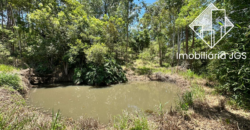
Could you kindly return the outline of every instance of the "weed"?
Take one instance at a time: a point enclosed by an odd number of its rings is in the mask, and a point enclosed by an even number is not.
[[[163,116],[164,111],[163,110],[164,106],[168,103],[167,102],[164,104],[160,103],[158,110],[159,108],[159,115],[162,116]]]
[[[140,118],[138,118],[134,119],[133,123],[133,127],[129,130],[149,130],[147,119],[144,117]]]
[[[181,98],[180,96],[179,106],[176,107],[180,107],[181,111],[182,110],[186,111],[190,108],[188,107],[193,105],[193,94],[191,90],[190,92],[189,91],[185,92],[182,96]]]
[[[198,85],[193,85],[191,89],[192,93],[194,98],[199,100],[204,101],[205,99],[205,92],[204,88]]]
[[[127,112],[123,112],[123,114],[118,116],[114,117],[114,128],[121,130],[128,128],[128,126],[129,116]]]
[[[54,114],[54,111],[52,111],[52,117],[51,130],[61,129],[65,127],[59,122],[60,118],[60,112],[58,109],[58,112]]]
[[[237,102],[237,101],[231,98],[225,103],[229,105],[234,109],[240,109],[240,106]]]

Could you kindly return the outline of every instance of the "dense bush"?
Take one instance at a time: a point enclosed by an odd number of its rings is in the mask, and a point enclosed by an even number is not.
[[[212,70],[212,74],[214,74],[221,84],[219,89],[223,90],[226,93],[232,96],[232,98],[236,100],[237,101],[239,105],[249,105],[250,99],[250,75],[249,62],[250,52],[249,54],[250,49],[249,44],[250,46],[250,29],[246,28],[239,28],[234,30],[233,37],[230,37],[229,41],[233,41],[231,42],[226,43],[228,44],[223,45],[223,49],[228,51],[224,51],[227,55],[227,59],[223,60],[217,60],[213,62],[211,62],[210,67],[211,72]],[[230,59],[228,58],[233,56],[231,55],[236,52],[240,52],[241,53],[246,52],[246,59]]]
[[[79,69],[81,68],[76,68],[75,71],[73,78],[75,83],[83,83],[91,85],[107,85],[119,83],[127,82],[127,79],[125,73],[121,67],[121,66],[117,64],[114,60],[105,60],[105,63],[100,65],[101,64],[89,63],[86,66],[86,67]]]
[[[105,62],[105,56],[107,55],[107,51],[108,49],[104,44],[100,44],[99,43],[92,45],[90,48],[85,51],[87,60],[89,61],[87,62],[92,62],[96,64],[104,64]]]

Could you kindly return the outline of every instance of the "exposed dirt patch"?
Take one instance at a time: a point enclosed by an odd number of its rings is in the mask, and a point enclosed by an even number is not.
[[[129,69],[126,73],[126,75],[128,79],[129,82],[138,81],[153,81],[166,82],[170,82],[175,84],[180,87],[181,87],[183,92],[190,88],[190,82],[177,74],[170,74],[156,73],[149,75],[137,75],[134,71],[130,70]]]

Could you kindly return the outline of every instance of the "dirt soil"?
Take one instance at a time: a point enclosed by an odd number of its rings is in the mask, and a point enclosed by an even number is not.
[[[190,81],[187,80],[181,76],[180,76],[177,74],[170,74],[156,73],[149,75],[139,75],[135,73],[135,72],[131,70],[127,70],[126,72],[126,76],[129,82],[138,81],[153,81],[166,82],[170,82],[175,84],[179,87],[183,89],[180,89],[184,92],[189,89],[190,85]]]

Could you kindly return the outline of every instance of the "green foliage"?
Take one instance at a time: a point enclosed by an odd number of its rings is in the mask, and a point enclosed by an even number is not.
[[[194,84],[191,88],[191,90],[193,94],[193,98],[196,99],[203,101],[205,100],[205,91],[203,87],[196,84]]]
[[[154,56],[150,51],[150,49],[144,49],[142,53],[139,54],[139,58],[143,60],[144,61],[149,61],[153,60]]]
[[[0,64],[12,64],[13,62],[13,57],[11,57],[10,52],[3,44],[0,44]]]
[[[121,66],[117,64],[114,60],[105,60],[105,63],[100,65],[101,64],[96,65],[98,64],[91,63],[87,64],[86,68],[82,69],[76,69],[75,72],[74,76],[76,80],[74,81],[77,82],[81,81],[84,83],[91,85],[109,85],[118,83],[122,83],[127,82],[127,79],[125,73],[121,67]],[[81,80],[80,78],[81,76]]]
[[[129,115],[128,113],[123,112],[123,114],[118,116],[114,117],[114,128],[118,129],[119,130],[123,130],[127,129],[134,130],[149,130],[148,122],[146,117],[142,114],[142,115],[138,113],[138,114],[135,118],[133,115]]]
[[[128,122],[130,118],[128,114],[129,113],[122,113],[124,114],[114,117],[115,124],[114,122],[114,128],[118,129],[119,130],[123,130],[127,128],[128,127],[128,123],[130,122]]]
[[[17,74],[14,74],[2,72],[0,74],[0,86],[6,85],[11,87],[17,90],[20,90],[22,86],[20,84],[20,79]]]
[[[16,68],[8,65],[0,64],[0,71],[5,72],[13,72],[11,71],[16,70]]]
[[[188,107],[193,105],[193,92],[192,91],[188,91],[184,93],[180,99],[179,104],[179,106],[182,110],[187,111],[187,110],[190,108]]]
[[[134,51],[138,53],[139,52],[144,51],[144,49],[148,48],[150,44],[150,37],[149,33],[147,29],[143,29],[145,30],[139,32],[134,30],[132,30],[134,39],[134,41],[132,41],[130,46],[131,46]]]
[[[100,65],[105,63],[105,57],[107,54],[107,50],[108,50],[106,46],[104,44],[100,44],[98,43],[93,45],[89,48],[89,49],[85,51],[87,60],[89,61],[87,62],[92,62],[96,64],[99,64]]]
[[[140,118],[138,118],[133,121],[133,127],[129,130],[149,130],[147,119],[144,117]]]
[[[187,77],[190,79],[194,77],[194,72],[189,69],[187,72]]]
[[[138,67],[136,71],[139,75],[152,74],[152,70],[151,69],[144,66],[142,68]]]
[[[54,111],[52,111],[52,115],[51,130],[65,129],[65,126],[60,122],[59,122],[61,119],[60,115],[60,111],[58,111],[58,112],[54,114]]]
[[[79,84],[83,82],[82,77],[82,69],[79,68],[75,68],[74,70],[73,81],[75,84]]]
[[[52,69],[47,66],[43,64],[39,64],[39,65],[35,67],[35,71],[39,73],[40,74],[48,74],[52,73]]]
[[[238,104],[243,106],[248,104],[250,101],[250,73],[249,64],[250,58],[249,60],[250,55],[249,50],[250,52],[250,26],[249,22],[244,21],[247,19],[242,19],[244,22],[239,22],[241,27],[236,27],[230,32],[231,36],[224,41],[228,44],[224,44],[220,45],[221,49],[225,50],[225,54],[227,55],[227,59],[223,60],[217,60],[209,63],[209,70],[210,74],[216,78],[220,83],[221,84],[219,89],[223,90],[225,93],[223,94],[229,94],[233,99],[237,101]],[[238,11],[236,10],[240,10],[244,7],[238,6],[238,5],[240,1],[230,2],[226,5],[225,5],[229,10]],[[236,24],[240,17],[242,18],[246,18],[250,12],[250,11],[246,11],[248,12],[242,13],[242,16],[238,16],[240,15],[236,13],[229,14]],[[236,56],[236,58],[231,59],[228,57],[232,57],[234,53],[238,53],[245,53],[246,58],[242,58],[238,59],[239,55]],[[236,6],[236,8],[231,9],[230,6]]]

